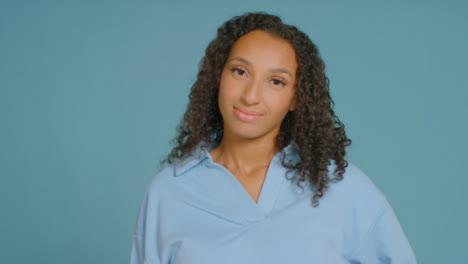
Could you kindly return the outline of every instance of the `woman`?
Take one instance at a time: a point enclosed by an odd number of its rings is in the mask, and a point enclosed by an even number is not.
[[[233,17],[219,28],[217,38],[209,44],[196,81],[190,93],[190,103],[178,131],[177,145],[165,160],[171,165],[163,168],[153,179],[146,190],[138,215],[131,254],[131,263],[202,263],[416,263],[415,256],[393,211],[385,197],[361,170],[344,159],[345,149],[352,142],[346,136],[343,125],[333,112],[324,63],[319,57],[317,48],[306,35],[293,26],[284,24],[279,17],[262,12]]]

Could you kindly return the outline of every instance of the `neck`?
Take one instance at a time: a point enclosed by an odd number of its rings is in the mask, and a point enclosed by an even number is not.
[[[279,151],[278,147],[276,145],[276,136],[266,136],[254,139],[249,139],[237,137],[229,134],[224,134],[222,140],[217,148],[209,151],[213,158],[213,161],[233,170],[248,173],[249,171],[253,171],[259,168],[268,167],[272,159]]]

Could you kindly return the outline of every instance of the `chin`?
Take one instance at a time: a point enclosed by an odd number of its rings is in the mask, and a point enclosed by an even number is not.
[[[230,129],[230,134],[232,134],[240,138],[249,139],[255,139],[264,136],[266,133],[262,131],[255,127],[245,128],[245,126],[239,125],[237,125],[234,129],[231,127],[227,128]]]

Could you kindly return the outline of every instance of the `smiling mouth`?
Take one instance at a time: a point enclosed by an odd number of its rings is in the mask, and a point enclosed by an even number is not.
[[[263,115],[257,112],[245,109],[242,109],[235,107],[234,108],[242,112],[247,115],[255,115],[260,116]]]
[[[256,120],[262,117],[262,115],[260,114],[249,114],[242,111],[234,107],[234,111],[237,117],[241,120],[247,122],[251,122]],[[251,111],[248,112],[252,113]],[[248,110],[243,110],[246,111]]]

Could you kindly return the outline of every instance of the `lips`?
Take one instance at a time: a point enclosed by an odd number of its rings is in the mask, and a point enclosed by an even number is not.
[[[251,122],[256,120],[262,117],[262,114],[260,114],[257,112],[252,111],[244,109],[239,109],[234,107],[234,111],[239,120],[246,122]],[[248,114],[248,113],[252,113],[253,114]]]
[[[237,110],[241,112],[242,112],[247,115],[261,116],[263,115],[257,112],[245,109],[235,107],[233,107]]]

